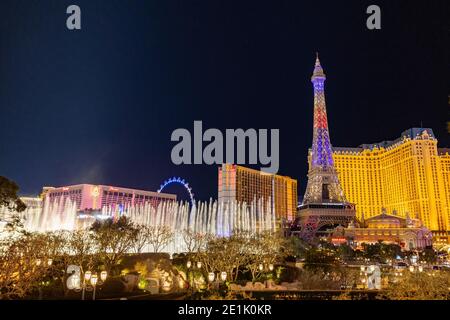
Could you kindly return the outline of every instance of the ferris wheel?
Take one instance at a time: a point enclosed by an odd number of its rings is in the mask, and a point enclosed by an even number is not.
[[[194,195],[192,192],[192,188],[188,185],[190,184],[180,177],[173,177],[169,179],[164,181],[160,186],[160,187],[157,191],[159,194],[165,188],[169,185],[174,184],[179,184],[183,186],[186,190],[188,192],[191,204],[192,205],[194,205],[195,202]]]

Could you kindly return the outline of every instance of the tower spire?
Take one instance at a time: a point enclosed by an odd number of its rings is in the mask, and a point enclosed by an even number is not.
[[[320,53],[316,52],[316,58],[315,65],[313,73],[311,80],[313,81],[318,78],[323,78],[325,81],[326,77],[322,67],[319,58],[319,54]]]

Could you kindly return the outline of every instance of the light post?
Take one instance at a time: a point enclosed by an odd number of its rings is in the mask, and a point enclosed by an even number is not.
[[[423,267],[424,266],[420,265],[416,267],[415,266],[411,266],[410,265],[409,270],[411,273],[416,272],[423,272]]]
[[[202,263],[201,261],[197,261],[197,262],[193,264],[190,260],[188,262],[187,260],[186,266],[188,271],[186,276],[187,276],[189,284],[189,289],[193,291],[194,289],[195,283],[194,274],[194,270],[191,271],[191,267],[192,269],[196,268],[193,266],[196,266],[199,271],[202,267]]]
[[[365,266],[361,266],[360,269],[361,270],[360,275],[364,277],[361,278],[361,282],[363,283],[363,285],[365,289],[368,285],[368,278],[367,271]]]
[[[214,282],[215,278],[215,273],[213,272],[209,272],[208,274],[208,278],[209,286],[210,288],[210,285]]]
[[[92,272],[90,271],[86,271],[83,278],[82,293],[82,300],[85,300],[86,282],[88,282],[89,281],[92,275]]]
[[[96,288],[97,283],[98,279],[98,278],[97,274],[93,274],[90,279],[90,282],[93,287],[93,296],[92,300],[95,300]]]
[[[106,280],[108,276],[108,275],[107,271],[101,271],[99,277],[97,273],[94,274],[90,271],[89,270],[84,273],[82,287],[82,300],[85,300],[85,292],[88,291],[93,291],[93,300],[95,300],[96,292],[96,287],[99,285],[103,284]],[[92,288],[88,287],[89,283],[90,284]]]
[[[100,278],[103,283],[106,281],[107,275],[107,271],[102,271],[100,274]]]
[[[47,263],[43,262],[42,259],[38,258],[37,258],[35,262],[35,263],[38,268],[42,268],[41,267],[45,269],[46,267],[50,268],[53,262],[53,259],[49,258],[48,257]],[[39,300],[42,300],[43,296],[42,287],[43,284],[44,286],[44,282],[41,282],[38,287],[39,295]]]
[[[190,271],[190,269],[192,265],[191,261],[189,259],[186,264],[187,270],[187,275],[189,286],[189,291],[192,291],[192,275]]]

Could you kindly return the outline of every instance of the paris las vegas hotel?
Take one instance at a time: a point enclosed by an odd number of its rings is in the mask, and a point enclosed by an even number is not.
[[[404,217],[408,214],[421,220],[427,228],[433,232],[433,240],[435,244],[450,242],[450,149],[437,148],[438,141],[430,128],[413,128],[403,132],[400,137],[394,141],[386,141],[374,144],[365,144],[355,148],[333,147],[333,156],[337,172],[348,201],[356,204],[357,218],[364,219],[377,215],[384,210],[395,213],[400,216]]]

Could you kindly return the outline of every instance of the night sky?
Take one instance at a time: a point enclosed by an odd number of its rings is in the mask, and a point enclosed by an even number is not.
[[[280,174],[298,179],[301,198],[306,186],[307,152],[312,140],[313,97],[310,79],[317,50],[327,77],[326,94],[331,141],[334,146],[346,147],[395,139],[408,127],[432,127],[441,147],[450,146],[446,122],[450,120],[448,107],[450,55],[449,1],[270,1],[72,0],[1,0],[0,6],[0,174],[16,181],[24,194],[38,194],[43,185],[58,186],[81,183],[107,184],[155,191],[166,178],[179,175],[189,181],[197,198],[203,200],[217,197],[217,165],[173,165],[169,157],[175,143],[170,141],[171,132],[177,128],[186,128],[193,133],[193,120],[202,120],[204,128],[255,128],[280,129]],[[82,31],[69,31],[66,27],[66,7],[71,4],[80,5],[82,12]],[[366,7],[377,3],[382,9],[382,30],[371,31],[366,28]],[[185,197],[177,186],[166,190]]]

